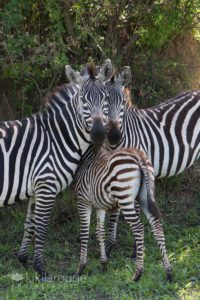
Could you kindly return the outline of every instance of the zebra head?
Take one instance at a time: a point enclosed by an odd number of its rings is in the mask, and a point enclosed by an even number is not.
[[[84,128],[90,135],[92,142],[96,145],[100,145],[104,142],[106,135],[107,131],[108,113],[108,92],[105,83],[112,75],[112,65],[110,60],[107,60],[100,69],[98,76],[95,75],[95,68],[91,65],[87,65],[80,73],[74,70],[69,66],[65,67],[67,76],[71,83],[77,84],[79,90],[78,97],[78,102],[77,109]]]
[[[108,90],[109,95],[108,100],[108,133],[107,137],[108,143],[112,146],[116,145],[120,142],[122,135],[122,126],[125,109],[125,108],[127,104],[127,95],[126,97],[124,86],[128,84],[131,80],[131,74],[130,67],[126,65],[118,75],[113,75],[111,79],[105,83]]]

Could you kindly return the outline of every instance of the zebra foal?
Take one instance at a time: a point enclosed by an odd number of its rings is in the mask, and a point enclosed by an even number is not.
[[[100,260],[102,264],[107,264],[109,252],[111,246],[114,242],[113,235],[114,228],[111,228],[108,240],[107,247],[105,247],[105,232],[104,225],[105,215],[107,211],[112,211],[112,215],[118,216],[120,210],[121,210],[135,237],[137,248],[136,270],[132,280],[136,281],[139,280],[142,274],[144,266],[144,227],[137,212],[139,204],[135,201],[138,194],[143,194],[143,200],[140,204],[148,220],[151,225],[154,236],[160,248],[163,258],[163,264],[167,275],[167,279],[171,282],[171,268],[166,251],[165,243],[165,239],[162,226],[159,220],[160,213],[155,203],[154,194],[154,181],[153,168],[149,160],[142,151],[134,149],[122,149],[112,154],[103,148],[96,156],[87,154],[83,159],[77,171],[73,186],[77,194],[77,204],[80,221],[80,229],[81,249],[79,266],[76,275],[80,276],[85,268],[87,260],[87,249],[89,234],[90,217],[93,205],[96,209],[97,213],[97,226],[96,230],[101,253]]]
[[[108,114],[107,101],[108,93],[103,81],[111,76],[112,70],[112,64],[108,59],[101,69],[99,76],[95,77],[93,68],[89,65],[86,73],[82,76],[77,72],[73,70],[70,66],[66,66],[66,73],[71,82],[60,87],[48,97],[43,111],[32,116],[20,120],[1,122],[0,125],[0,206],[12,204],[21,200],[30,199],[27,216],[24,229],[24,235],[18,257],[21,262],[26,263],[28,256],[28,248],[35,233],[35,245],[33,263],[33,267],[39,274],[42,281],[49,277],[44,266],[43,251],[43,247],[47,231],[48,223],[55,199],[58,193],[66,188],[72,181],[77,167],[82,156],[92,142],[99,146],[105,139],[107,127],[107,112]]]

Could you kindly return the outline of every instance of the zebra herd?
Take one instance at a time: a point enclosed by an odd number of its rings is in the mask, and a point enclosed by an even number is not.
[[[112,63],[108,59],[104,64],[96,70],[90,64],[79,73],[73,70],[70,66],[66,66],[66,74],[70,82],[58,88],[46,98],[42,111],[30,117],[20,120],[0,122],[0,206],[11,204],[24,199],[29,199],[27,215],[24,227],[24,234],[18,258],[25,265],[28,259],[28,248],[34,236],[35,243],[33,263],[34,269],[38,272],[41,281],[48,280],[48,274],[44,267],[43,249],[50,216],[57,194],[72,184],[77,193],[77,205],[81,223],[81,249],[80,262],[76,275],[80,276],[86,264],[90,217],[92,205],[97,209],[97,235],[99,242],[101,254],[101,262],[106,265],[110,251],[116,241],[117,221],[121,210],[135,237],[136,270],[132,280],[137,281],[143,272],[144,230],[140,218],[140,207],[151,225],[155,237],[159,245],[163,258],[163,264],[169,281],[172,281],[171,268],[165,246],[165,240],[162,226],[159,220],[160,213],[154,199],[154,178],[173,176],[181,172],[193,164],[200,157],[200,91],[184,93],[152,108],[144,109],[139,109],[130,104],[130,94],[124,87],[131,79],[130,67],[124,67],[119,74],[114,73]],[[105,244],[105,235],[104,222],[106,210],[111,212],[107,242]]]

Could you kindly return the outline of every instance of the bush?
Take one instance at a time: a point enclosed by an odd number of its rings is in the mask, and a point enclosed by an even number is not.
[[[3,0],[0,5],[1,34],[0,41],[2,46],[0,52],[0,64],[1,70],[0,79],[1,99],[7,118],[22,117],[38,110],[44,96],[55,86],[65,81],[64,72],[64,65],[69,63],[76,67],[89,61],[93,61],[99,65],[105,58],[111,57],[116,66],[130,65],[133,71],[133,92],[137,101],[143,105],[152,105],[184,88],[180,83],[189,69],[181,69],[181,72],[177,72],[177,62],[182,63],[175,58],[171,59],[167,56],[165,51],[181,33],[193,32],[197,24],[200,5],[198,0],[187,1],[181,0],[173,2],[167,1],[129,1],[113,0],[105,1],[89,0],[85,1],[51,0],[40,1],[22,0]],[[1,118],[6,117],[3,112]]]

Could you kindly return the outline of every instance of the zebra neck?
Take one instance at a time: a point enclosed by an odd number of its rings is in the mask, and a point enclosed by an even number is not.
[[[139,134],[142,124],[143,120],[140,115],[140,110],[135,108],[131,108],[133,107],[129,108],[125,111],[124,116],[122,127],[122,137],[120,145],[122,147],[133,147],[140,148],[141,142],[140,138],[141,138],[140,134]]]
[[[81,117],[78,113],[78,89],[76,85],[64,85],[47,100],[45,110],[43,114],[43,125],[48,132],[49,132],[51,141],[55,144],[62,149],[63,153],[78,153],[78,155],[82,155],[86,150],[90,141],[90,135],[85,131]]]
[[[57,111],[53,113],[46,112],[42,114],[41,119],[46,132],[48,133],[52,145],[55,145],[56,148],[63,152],[63,154],[67,156],[69,152],[74,155],[77,154],[77,158],[85,152],[88,147],[89,143],[89,135],[84,129],[80,120],[79,122],[78,114],[73,113],[66,109],[62,109],[62,111]]]

